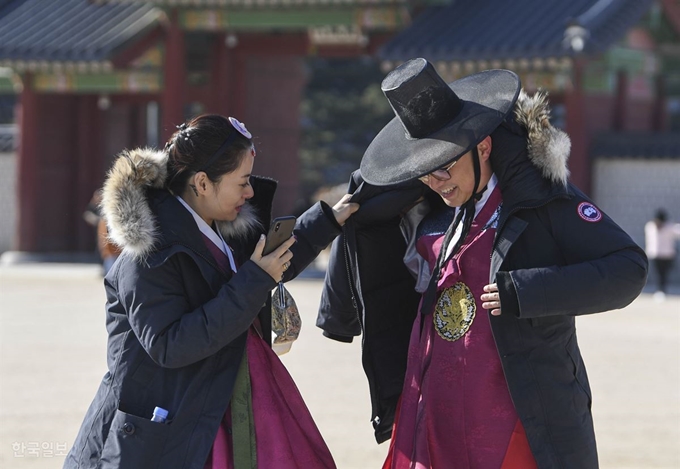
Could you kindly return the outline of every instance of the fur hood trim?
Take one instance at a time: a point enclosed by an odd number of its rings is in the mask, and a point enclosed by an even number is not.
[[[137,258],[144,258],[155,248],[159,238],[159,226],[146,196],[146,190],[150,188],[163,189],[167,174],[167,154],[163,151],[146,148],[123,151],[118,157],[108,174],[103,187],[101,209],[109,230],[109,238],[126,252]],[[225,238],[243,237],[263,228],[257,217],[255,209],[249,204],[245,204],[235,222],[217,222],[218,228]]]
[[[528,142],[527,147],[529,159],[541,172],[543,177],[566,187],[569,174],[567,163],[571,147],[570,139],[565,132],[552,126],[549,121],[550,115],[550,110],[547,99],[548,93],[543,90],[539,90],[531,97],[522,89],[515,106],[515,116],[518,123],[527,129],[528,135]]]

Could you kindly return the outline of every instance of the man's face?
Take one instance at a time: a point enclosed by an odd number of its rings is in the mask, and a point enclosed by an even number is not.
[[[427,184],[431,189],[441,196],[445,203],[451,207],[459,207],[469,200],[473,193],[475,179],[472,158],[472,152],[468,152],[458,160],[456,164],[449,169],[450,179],[442,181],[429,176]]]
[[[434,177],[430,174],[426,179],[425,184],[442,197],[445,203],[451,207],[460,207],[471,198],[475,189],[475,180],[472,151],[470,151],[462,156],[455,164],[448,169],[448,174],[450,178],[446,180]],[[492,147],[492,138],[488,136],[477,145],[480,165],[480,179],[478,190],[486,186],[492,175],[492,170],[490,160],[490,155]]]

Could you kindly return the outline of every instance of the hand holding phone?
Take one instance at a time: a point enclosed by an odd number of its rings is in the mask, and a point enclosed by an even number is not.
[[[292,216],[286,216],[282,217],[278,217],[273,220],[267,233],[265,245],[261,256],[265,256],[271,253],[283,243],[291,237],[296,223],[296,217]]]

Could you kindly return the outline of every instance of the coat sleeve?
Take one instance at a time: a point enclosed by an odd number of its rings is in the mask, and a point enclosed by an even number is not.
[[[351,343],[354,337],[361,335],[361,325],[359,321],[359,314],[357,300],[350,281],[350,268],[346,244],[348,232],[354,233],[356,212],[346,223],[342,234],[334,240],[330,250],[327,269],[322,289],[319,309],[317,317],[316,326],[322,329],[324,336],[342,342]],[[348,193],[355,193],[362,181],[359,171],[355,171],[352,175],[348,184]]]
[[[558,315],[583,315],[623,308],[632,302],[640,293],[646,282],[648,262],[643,250],[612,220],[597,208],[583,195],[577,192],[577,196],[568,200],[560,199],[553,202],[543,209],[551,234],[565,260],[564,265],[548,265],[540,267],[499,272],[497,278],[503,314],[513,313],[522,318],[535,318]],[[590,212],[590,217],[578,214],[583,207]]]
[[[216,297],[197,307],[193,307],[188,303],[183,276],[201,275],[193,261],[184,254],[176,254],[158,267],[148,268],[131,259],[127,260],[135,266],[117,279],[117,301],[109,300],[109,314],[121,311],[126,314],[132,330],[147,353],[160,367],[175,368],[186,366],[211,356],[245,332],[250,326],[275,285],[274,280],[264,271],[251,261],[246,262],[230,280],[221,287]]]
[[[311,207],[298,218],[294,232],[297,241],[290,249],[293,254],[290,268],[285,272],[284,281],[292,280],[301,272],[341,233],[342,229],[335,219],[332,208],[324,202],[318,202]]]
[[[329,338],[343,342],[353,342],[353,337],[361,335],[361,328],[357,300],[352,289],[349,276],[349,268],[345,250],[345,233],[333,242],[321,295],[320,305],[317,318],[316,325],[323,330],[323,335]]]
[[[399,231],[399,222],[404,212],[423,196],[426,187],[417,180],[392,186],[372,186],[364,181],[359,171],[352,173],[347,192],[353,194],[352,201],[360,204],[360,208],[348,221],[343,230],[343,235],[335,240],[332,247],[321,297],[321,302],[316,324],[323,330],[326,337],[345,342],[351,342],[354,336],[362,334],[360,318],[364,315],[366,295],[378,289],[387,288],[391,283],[399,289],[405,276],[410,290],[401,293],[410,296],[415,293],[412,287],[412,280],[402,261],[404,241]],[[382,229],[391,234],[392,239],[381,236]],[[403,302],[399,305],[407,309],[411,303]],[[391,310],[385,305],[377,310]],[[359,243],[363,249],[359,255]],[[363,278],[360,271],[366,274]]]

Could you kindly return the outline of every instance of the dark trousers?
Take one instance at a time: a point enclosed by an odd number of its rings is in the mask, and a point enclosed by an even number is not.
[[[658,277],[658,290],[665,293],[666,289],[668,274],[672,267],[673,267],[674,259],[665,259],[657,258],[653,260]]]

